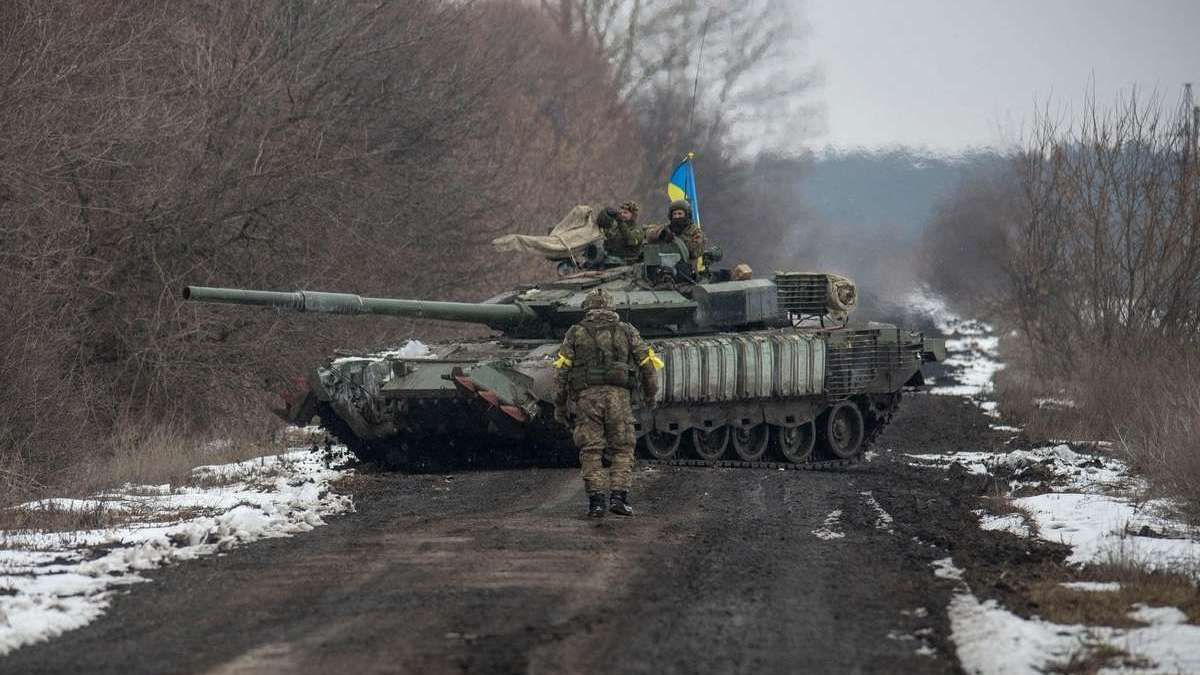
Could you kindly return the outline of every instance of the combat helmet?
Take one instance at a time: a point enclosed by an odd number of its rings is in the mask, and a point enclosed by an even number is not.
[[[692,218],[692,209],[690,203],[685,199],[679,199],[671,202],[668,208],[667,213],[668,219],[670,218],[670,214],[675,210],[683,210],[687,219],[690,221]]]
[[[594,310],[612,310],[614,306],[614,300],[611,294],[606,290],[602,288],[595,288],[586,295],[582,302],[582,308],[589,311]]]

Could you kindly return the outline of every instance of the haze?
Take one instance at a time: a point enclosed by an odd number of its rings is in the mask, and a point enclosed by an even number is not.
[[[972,146],[1004,146],[1018,139],[1035,106],[1049,101],[1053,111],[1067,115],[1078,109],[1092,81],[1099,103],[1106,104],[1135,85],[1142,91],[1155,91],[1172,105],[1178,101],[1183,82],[1200,82],[1200,3],[1190,0],[1139,2],[1104,0],[1047,2],[962,0],[953,2],[930,0],[847,2],[836,0],[811,0],[803,5],[810,30],[808,57],[822,75],[814,98],[824,103],[824,119],[811,145],[836,147],[909,145],[941,152],[956,152]]]

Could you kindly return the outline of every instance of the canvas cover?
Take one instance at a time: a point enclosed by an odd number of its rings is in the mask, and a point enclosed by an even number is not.
[[[857,293],[855,284],[850,278],[837,274],[827,273],[828,284],[827,307],[830,316],[839,321],[846,321],[850,312],[857,306]]]
[[[525,252],[538,254],[553,260],[571,259],[578,256],[586,245],[602,239],[603,235],[595,222],[595,214],[592,207],[584,205],[577,205],[546,235],[533,235],[511,234],[502,236],[492,241],[494,247],[500,252]]]

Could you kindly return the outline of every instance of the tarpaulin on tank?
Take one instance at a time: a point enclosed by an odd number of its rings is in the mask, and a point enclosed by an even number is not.
[[[580,205],[575,207],[545,236],[514,234],[505,235],[493,240],[492,244],[500,252],[526,252],[538,254],[550,259],[570,259],[573,255],[578,256],[586,245],[604,238],[596,224],[592,206]]]

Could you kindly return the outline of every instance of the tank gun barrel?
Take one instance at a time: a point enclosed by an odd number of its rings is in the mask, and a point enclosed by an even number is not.
[[[522,305],[429,301],[405,299],[363,297],[355,294],[308,291],[284,292],[193,286],[183,288],[183,299],[193,301],[270,307],[305,312],[341,314],[375,314],[484,324],[493,327],[507,327],[536,318],[534,311]]]

